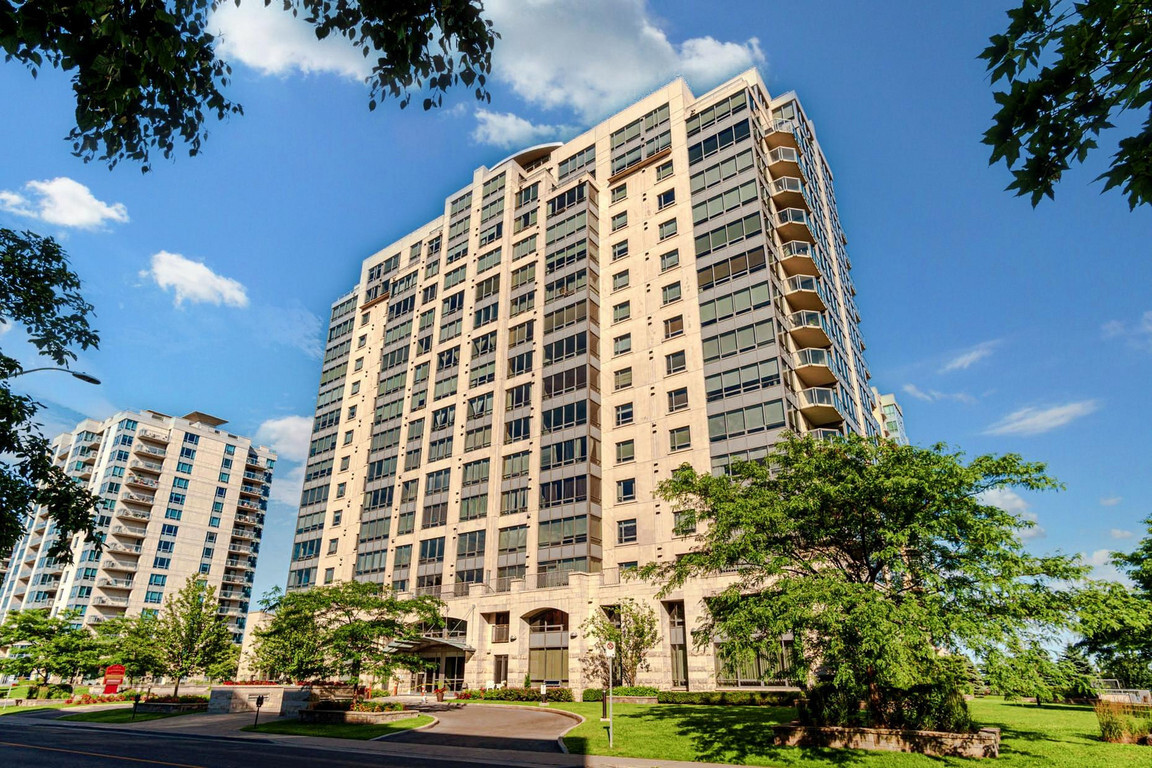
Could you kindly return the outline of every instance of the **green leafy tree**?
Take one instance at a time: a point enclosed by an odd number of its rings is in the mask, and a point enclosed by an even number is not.
[[[0,0],[0,46],[7,58],[25,65],[34,76],[45,65],[70,73],[76,104],[76,125],[69,134],[74,154],[87,161],[95,159],[112,166],[124,159],[141,162],[143,171],[150,170],[150,150],[157,149],[169,159],[178,144],[187,144],[190,156],[199,153],[206,133],[205,121],[242,113],[242,108],[224,94],[232,70],[215,55],[215,39],[208,29],[210,11],[226,0],[187,0],[183,2],[96,0],[73,2],[27,2]],[[473,89],[477,99],[491,100],[485,85],[496,37],[479,0],[407,0],[382,3],[346,2],[342,0],[284,0],[283,11],[302,18],[314,27],[318,39],[339,35],[372,62],[370,110],[384,97],[397,97],[404,108],[416,91],[424,91],[424,109],[440,105],[444,93],[458,85]]]
[[[585,674],[590,678],[598,681],[606,690],[609,686],[610,674],[616,685],[634,686],[639,672],[649,670],[650,666],[647,656],[660,642],[659,623],[655,612],[650,606],[644,605],[630,598],[623,598],[618,605],[602,607],[600,611],[593,611],[582,625],[581,629],[590,646],[583,660]],[[616,650],[614,659],[609,659],[604,652],[604,644],[610,641],[615,643]]]
[[[239,645],[230,644],[225,653],[213,664],[207,667],[206,674],[209,679],[215,681],[226,681],[235,680],[238,672],[241,649]]]
[[[1132,552],[1113,552],[1111,561],[1131,582],[1131,586],[1114,582],[1097,582],[1081,599],[1079,632],[1084,636],[1079,646],[1097,659],[1102,677],[1117,679],[1125,686],[1139,688],[1152,688],[1152,516],[1144,520],[1148,532]]]
[[[157,638],[157,620],[152,614],[132,617],[114,617],[97,625],[96,632],[101,645],[103,666],[118,664],[125,667],[125,674],[131,688],[137,679],[160,673],[164,669]]]
[[[12,391],[24,369],[18,360],[0,352],[0,457],[0,552],[9,552],[23,534],[31,510],[37,506],[45,507],[58,532],[48,554],[61,562],[71,560],[71,538],[77,533],[93,534],[93,513],[98,499],[53,465],[48,444],[35,421],[40,406],[33,398]],[[6,325],[20,325],[39,354],[56,366],[66,366],[77,358],[75,349],[95,348],[99,339],[87,320],[93,308],[81,298],[79,277],[69,268],[67,255],[54,239],[0,228],[0,320]]]
[[[419,641],[427,628],[443,626],[442,602],[433,597],[399,598],[391,588],[368,582],[347,582],[283,594],[277,588],[261,599],[262,608],[275,613],[265,627],[256,631],[256,666],[278,677],[299,680],[343,677],[355,686],[358,696],[362,677],[366,675],[385,681],[398,669],[424,669],[427,661],[403,649]]]
[[[44,684],[48,684],[51,676],[56,675],[67,680],[94,673],[99,668],[99,645],[95,637],[84,627],[76,625],[77,615],[71,611],[53,618],[46,609],[11,612],[0,627],[0,647],[9,647],[8,657],[0,659],[0,672],[19,677],[39,676]]]
[[[867,702],[873,722],[887,723],[887,692],[938,681],[962,689],[964,672],[941,651],[982,653],[1026,635],[1036,626],[1067,626],[1072,589],[1061,584],[1085,573],[1074,557],[1029,555],[1018,534],[1031,523],[986,502],[985,492],[1014,486],[1038,491],[1058,487],[1041,464],[1025,462],[1018,455],[980,456],[966,463],[961,454],[856,437],[832,440],[786,435],[762,463],[736,463],[730,475],[713,476],[682,465],[658,490],[678,513],[681,533],[699,529],[694,549],[671,563],[646,565],[643,575],[663,581],[662,595],[697,577],[725,574],[731,584],[707,600],[703,621],[692,633],[701,647],[723,638],[718,650],[725,665],[736,666],[776,654],[780,637],[790,632],[795,639],[795,659],[786,674],[803,687],[825,676],[843,697]]]
[[[225,623],[219,616],[215,588],[193,575],[177,593],[168,597],[156,623],[156,636],[162,671],[175,679],[174,694],[178,695],[180,682],[191,675],[204,674],[227,658],[231,652],[232,640]]]
[[[1055,701],[1061,678],[1059,667],[1052,659],[1047,650],[1036,643],[1026,646],[1015,645],[1007,650],[993,649],[985,659],[985,676],[992,690],[1011,701],[1023,698],[1034,698],[1038,707],[1046,701]]]
[[[1034,207],[1044,196],[1053,197],[1053,189],[1073,160],[1081,164],[1098,146],[1097,139],[1122,112],[1146,113],[1141,131],[1120,140],[1109,169],[1099,176],[1105,191],[1119,186],[1127,196],[1130,208],[1152,203],[1152,56],[1152,5],[1143,0],[1023,0],[1021,6],[1008,12],[1010,23],[1004,34],[993,35],[981,58],[987,61],[993,83],[1004,81],[1005,89],[994,94],[999,108],[983,141],[992,147],[990,163],[1005,162],[1015,179],[1007,188],[1031,197]]]

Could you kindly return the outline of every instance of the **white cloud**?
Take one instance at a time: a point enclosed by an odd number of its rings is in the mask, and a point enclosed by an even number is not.
[[[305,464],[299,464],[284,472],[278,465],[278,472],[274,474],[269,496],[272,501],[293,507],[299,507],[305,471]]]
[[[1131,531],[1122,529],[1112,528],[1109,533],[1113,539],[1124,540],[1133,538],[1136,535]]]
[[[1152,309],[1143,313],[1139,319],[1131,323],[1115,320],[1105,323],[1101,328],[1102,338],[1107,339],[1123,338],[1129,346],[1140,350],[1152,352]]]
[[[150,269],[141,271],[139,276],[152,279],[162,290],[173,290],[175,297],[175,305],[179,306],[186,301],[190,303],[209,303],[243,308],[249,304],[245,287],[238,281],[218,275],[203,263],[191,260],[179,254],[162,251],[152,256]]]
[[[254,438],[255,442],[269,446],[276,451],[279,457],[290,462],[302,462],[306,460],[311,434],[313,421],[311,417],[294,415],[266,420],[259,425]]]
[[[12,325],[0,318],[0,337],[6,334],[12,330]]]
[[[976,402],[976,398],[964,392],[948,393],[935,390],[924,391],[912,383],[903,385],[902,389],[905,393],[917,399],[927,402],[932,402],[944,400],[952,400],[968,404]]]
[[[127,223],[129,219],[126,207],[121,203],[106,203],[97,199],[85,185],[66,177],[58,177],[50,180],[28,182],[24,188],[30,195],[25,195],[6,190],[0,192],[0,208],[9,212],[59,226],[91,230],[99,228],[107,222]]]
[[[267,334],[267,338],[273,342],[298,349],[310,357],[317,358],[321,357],[323,350],[321,319],[301,305],[292,307],[269,307],[262,310],[261,332]]]
[[[296,71],[306,74],[330,73],[349,78],[362,80],[370,74],[374,61],[372,57],[366,58],[341,36],[334,34],[323,40],[317,40],[314,26],[286,11],[279,2],[267,5],[257,0],[236,5],[230,2],[220,3],[212,14],[208,25],[217,39],[216,52],[220,59],[238,61],[267,75],[284,76]]]
[[[476,110],[477,125],[472,134],[473,140],[479,143],[500,147],[507,149],[528,147],[534,144],[560,140],[574,133],[577,129],[571,126],[535,124],[512,113],[501,113],[480,108]]]
[[[1107,549],[1099,549],[1089,553],[1081,553],[1082,560],[1092,568],[1091,577],[1096,579],[1129,583],[1131,581],[1111,563],[1112,551]]]
[[[1026,500],[1013,490],[1009,488],[992,488],[980,494],[980,501],[998,508],[1034,525],[1020,530],[1020,537],[1025,540],[1040,539],[1047,537],[1046,529],[1038,525],[1038,516],[1030,510],[1030,505]]]
[[[1103,506],[1109,507],[1118,505],[1123,499],[1119,496],[1110,496],[1108,497],[1104,497],[1099,500],[1100,505]]]
[[[1045,433],[1066,425],[1098,410],[1098,403],[1094,400],[1086,400],[1045,408],[1028,407],[1015,411],[989,427],[984,433],[991,435],[1033,435]]]
[[[536,107],[571,109],[588,124],[678,76],[684,76],[698,92],[713,86],[731,75],[765,62],[756,37],[743,42],[722,42],[709,37],[690,38],[678,44],[671,42],[643,0],[584,0],[578,4],[562,0],[488,0],[485,11],[501,35],[493,51],[493,76],[512,87],[517,95]]]
[[[995,348],[999,344],[999,340],[992,340],[981,343],[958,354],[948,360],[940,370],[940,374],[960,370],[966,370],[979,361],[991,355]]]

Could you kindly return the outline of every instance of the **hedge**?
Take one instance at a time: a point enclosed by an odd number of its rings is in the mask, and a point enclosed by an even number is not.
[[[657,694],[659,703],[666,704],[747,706],[793,706],[797,695],[793,692],[739,691],[705,691],[699,692],[677,691],[661,691]]]
[[[539,688],[501,688],[486,690],[463,690],[455,694],[456,700],[465,700],[472,699],[496,701],[515,701],[538,702],[542,700]],[[554,688],[550,687],[547,691],[547,700],[551,702],[573,702],[574,698],[571,689],[558,687]]]
[[[613,695],[618,696],[645,697],[658,696],[659,692],[657,688],[650,686],[617,686],[612,689]],[[583,690],[582,701],[587,702],[598,702],[603,700],[604,696],[604,689],[592,688]]]

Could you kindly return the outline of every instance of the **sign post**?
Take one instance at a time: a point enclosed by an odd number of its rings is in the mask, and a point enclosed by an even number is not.
[[[124,682],[126,668],[122,665],[116,664],[107,666],[103,680],[104,686],[103,694],[117,694],[119,686]]]
[[[616,648],[614,641],[607,641],[604,645],[604,651],[605,655],[608,660],[609,670],[608,703],[608,725],[609,747],[613,749],[614,734],[613,711],[613,676],[614,660]]]
[[[258,695],[255,701],[256,709],[256,713],[254,722],[254,726],[258,725],[260,710],[264,703],[265,699],[265,695]]]

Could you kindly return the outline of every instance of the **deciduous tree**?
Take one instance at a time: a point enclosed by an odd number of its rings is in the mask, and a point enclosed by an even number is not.
[[[74,612],[67,612],[53,618],[47,609],[11,612],[0,627],[0,647],[10,647],[6,658],[0,659],[0,672],[21,677],[39,676],[46,685],[53,674],[67,680],[95,672],[99,664],[99,644],[90,631],[77,624],[78,618]]]
[[[224,621],[219,616],[215,588],[193,575],[177,593],[167,597],[156,624],[156,636],[163,672],[175,679],[174,694],[178,695],[179,684],[184,678],[196,674],[204,674],[231,653],[232,639]]]
[[[624,598],[616,605],[603,607],[598,611],[593,611],[580,628],[591,647],[584,657],[584,671],[589,677],[600,682],[606,690],[609,686],[610,672],[615,685],[634,686],[639,672],[651,668],[647,656],[660,642],[658,619],[653,609],[630,598]],[[604,650],[604,644],[610,641],[616,644],[615,659],[609,659]]]
[[[1007,188],[1031,197],[1034,207],[1044,196],[1053,197],[1054,187],[1073,161],[1081,163],[1098,147],[1097,139],[1124,111],[1145,117],[1142,129],[1120,140],[1109,169],[1099,176],[1105,191],[1119,186],[1127,196],[1130,207],[1152,204],[1152,7],[1144,0],[1023,0],[1021,7],[1009,11],[1010,24],[1004,33],[992,36],[981,57],[987,61],[993,83],[1004,81],[1005,89],[994,94],[999,108],[983,141],[993,147],[990,163],[1005,162],[1015,179]]]
[[[102,646],[102,663],[106,666],[116,664],[125,666],[125,674],[131,687],[136,679],[159,673],[164,669],[157,638],[157,619],[149,614],[131,617],[115,617],[98,624],[96,628],[97,636]]]
[[[968,462],[941,446],[926,449],[859,437],[826,440],[788,435],[774,446],[764,463],[737,463],[729,475],[702,474],[684,464],[658,490],[680,514],[682,533],[698,527],[695,549],[670,563],[643,568],[645,576],[662,580],[664,594],[695,577],[728,574],[731,584],[707,600],[704,620],[692,633],[699,646],[720,640],[721,659],[731,667],[776,652],[780,637],[790,633],[795,639],[795,663],[787,673],[795,683],[808,687],[819,674],[846,695],[868,703],[876,722],[885,722],[885,693],[961,675],[940,651],[982,653],[1025,636],[1038,626],[1067,626],[1074,589],[1066,584],[1085,572],[1073,557],[1032,555],[1024,549],[1019,535],[1030,523],[989,503],[984,493],[999,488],[1049,489],[1059,487],[1040,464],[1025,462],[1017,455],[980,456]]]
[[[70,73],[76,104],[76,125],[68,136],[75,154],[87,161],[95,159],[112,166],[125,159],[137,161],[148,171],[153,149],[170,158],[179,144],[187,145],[190,156],[199,153],[206,134],[205,121],[241,114],[243,109],[224,94],[231,74],[230,66],[216,56],[214,36],[209,32],[210,11],[227,0],[183,0],[179,2],[106,0],[80,0],[76,2],[25,2],[0,0],[0,46],[7,58],[24,64],[34,75],[45,65]],[[369,3],[340,0],[283,0],[283,10],[313,25],[317,39],[340,36],[372,63],[370,109],[385,97],[396,97],[406,107],[415,92],[424,92],[424,109],[440,105],[443,94],[458,85],[473,89],[477,99],[491,100],[485,85],[496,36],[479,0],[397,0]]]

